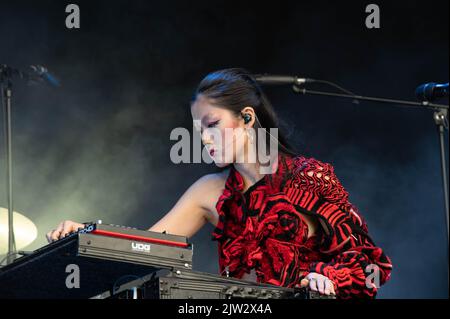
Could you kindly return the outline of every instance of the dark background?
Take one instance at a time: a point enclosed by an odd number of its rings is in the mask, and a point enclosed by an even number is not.
[[[281,1],[267,5],[260,2],[199,1],[75,1],[81,9],[81,28],[69,30],[65,26],[67,1],[2,1],[0,5],[0,63],[22,68],[32,64],[44,64],[62,80],[62,87],[28,86],[17,79],[13,99],[14,209],[35,221],[39,232],[38,239],[26,249],[35,249],[45,244],[44,234],[62,220],[69,219],[80,221],[100,219],[104,222],[146,228],[162,217],[197,178],[216,169],[211,164],[172,164],[168,154],[174,142],[168,138],[174,127],[193,128],[188,103],[197,84],[208,72],[227,67],[244,67],[255,73],[289,74],[333,81],[359,94],[414,100],[414,88],[424,82],[448,82],[448,1],[375,1],[381,8],[381,29],[366,29],[365,24],[367,1]],[[363,102],[358,105],[334,98],[295,95],[289,87],[266,89],[279,115],[292,130],[291,139],[301,153],[333,164],[337,175],[350,194],[350,199],[366,217],[372,236],[392,259],[394,266],[391,280],[380,291],[379,298],[448,298],[447,281],[447,252],[438,138],[432,110],[395,107],[391,105]],[[209,239],[212,226],[208,225],[192,238],[195,248],[194,269],[217,273],[217,246]],[[0,184],[0,207],[7,207],[5,183]],[[4,143],[1,139],[1,165],[5,168]],[[5,181],[5,171],[1,169],[0,180]]]

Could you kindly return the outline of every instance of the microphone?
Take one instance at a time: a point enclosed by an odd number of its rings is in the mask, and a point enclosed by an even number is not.
[[[421,101],[432,101],[436,99],[444,97],[448,97],[449,85],[449,83],[439,84],[431,82],[432,83],[426,83],[421,85],[416,88],[415,93],[417,98]]]
[[[256,81],[260,83],[260,84],[271,85],[300,85],[309,82],[313,82],[316,80],[307,78],[302,78],[295,76],[279,75],[257,74],[259,75],[254,75]]]
[[[46,68],[40,65],[31,65],[30,67],[33,71],[36,76],[37,74],[37,77],[43,80],[52,86],[57,87],[61,86],[60,85],[60,82],[51,74],[50,74]]]

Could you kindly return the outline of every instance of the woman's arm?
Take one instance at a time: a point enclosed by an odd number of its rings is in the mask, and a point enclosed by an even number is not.
[[[336,292],[340,298],[374,298],[378,290],[390,277],[392,266],[390,259],[384,254],[383,250],[368,240],[367,237],[359,235],[351,235],[357,238],[352,240],[341,249],[332,257],[331,261],[325,262],[317,262],[310,265],[309,274],[317,273],[325,276],[335,284]]]
[[[223,190],[224,184],[224,176],[221,172],[220,174],[209,174],[204,176],[199,179],[192,185],[188,189],[182,196],[171,210],[160,220],[149,229],[150,231],[161,232],[165,231],[170,234],[180,235],[188,237],[191,237],[208,221],[215,223],[217,218],[215,210],[215,203]],[[85,225],[71,220],[67,220],[60,223],[57,227],[46,234],[48,242],[55,241],[64,237],[68,234],[85,227]]]
[[[224,184],[223,179],[217,174],[210,174],[202,177],[189,187],[187,191],[182,196],[171,210],[161,219],[148,230],[162,233],[164,231],[170,234],[192,237],[201,227],[205,225],[207,221],[211,221],[211,213],[219,196]]]
[[[318,217],[325,231],[325,239],[321,251],[328,260],[312,263],[308,271],[303,276],[325,278],[330,279],[334,283],[337,295],[341,298],[362,297],[374,298],[379,287],[389,280],[392,268],[391,261],[381,248],[376,246],[369,235],[367,225],[356,206],[350,203],[348,199],[349,195],[337,177],[331,164],[322,162],[312,158],[300,158],[293,171],[294,178],[286,188],[286,192],[300,212]],[[324,281],[320,280],[319,290],[324,289]],[[316,285],[317,280],[310,281],[311,285]]]

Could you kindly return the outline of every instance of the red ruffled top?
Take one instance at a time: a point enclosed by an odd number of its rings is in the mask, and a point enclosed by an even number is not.
[[[389,258],[376,246],[368,235],[367,226],[355,206],[348,201],[348,194],[335,175],[331,165],[312,158],[279,155],[276,173],[266,175],[243,193],[244,183],[242,177],[232,165],[223,192],[216,205],[219,216],[218,223],[212,234],[214,240],[218,240],[219,258],[219,270],[223,276],[227,271],[230,277],[241,278],[253,269],[256,274],[258,282],[293,288],[310,272],[321,273],[334,281],[338,298],[361,297],[375,297],[378,286],[389,279],[392,266]],[[308,237],[308,227],[301,213],[317,217],[321,225],[313,236]],[[374,267],[368,265],[376,265],[377,280],[367,284],[367,278],[373,271]]]

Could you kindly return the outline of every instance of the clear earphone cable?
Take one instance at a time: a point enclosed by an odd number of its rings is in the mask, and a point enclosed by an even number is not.
[[[278,144],[282,146],[282,149],[283,147],[286,151],[290,151],[279,141],[279,139],[274,136],[262,126],[259,120],[257,115],[255,113],[255,118],[258,123],[259,127],[262,129],[268,134],[275,140],[276,140]]]

